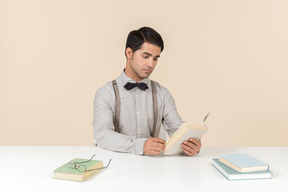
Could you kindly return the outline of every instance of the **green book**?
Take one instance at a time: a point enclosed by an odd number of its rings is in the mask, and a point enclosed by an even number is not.
[[[216,158],[212,159],[212,165],[223,175],[229,180],[240,180],[259,179],[271,179],[272,177],[272,173],[270,170],[260,171],[250,172],[242,173],[238,172],[224,164],[219,161],[219,158]]]
[[[88,159],[82,159],[76,158],[71,161],[67,163],[66,163],[55,170],[54,171],[54,176],[53,178],[66,180],[77,181],[83,181],[101,170],[102,169],[91,171],[86,171],[88,170],[100,168],[103,168],[103,161],[97,160],[92,160],[88,161]],[[73,166],[69,163],[73,161],[78,165],[80,165],[81,166],[77,168],[73,168]],[[83,162],[85,163],[80,163]],[[85,169],[82,168],[84,167]]]

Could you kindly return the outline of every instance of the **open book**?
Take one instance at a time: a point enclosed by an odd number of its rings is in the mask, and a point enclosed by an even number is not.
[[[165,148],[163,155],[173,155],[182,153],[183,151],[181,147],[181,143],[185,140],[187,140],[192,137],[193,138],[200,139],[208,130],[208,129],[204,123],[207,118],[209,115],[209,113],[208,113],[203,120],[202,123],[197,124],[183,123],[180,127],[170,138],[167,142]]]

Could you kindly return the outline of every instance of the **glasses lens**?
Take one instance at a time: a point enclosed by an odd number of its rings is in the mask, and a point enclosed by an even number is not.
[[[80,164],[76,164],[76,169],[81,172],[85,172],[86,171],[86,167],[84,165]]]
[[[76,166],[75,162],[71,161],[70,163],[69,161],[69,167],[72,168],[76,168]]]

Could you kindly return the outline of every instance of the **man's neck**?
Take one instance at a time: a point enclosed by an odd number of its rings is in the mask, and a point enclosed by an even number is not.
[[[143,80],[143,78],[141,78],[132,72],[132,69],[126,67],[124,70],[124,72],[128,77],[132,79],[136,82],[139,82]]]

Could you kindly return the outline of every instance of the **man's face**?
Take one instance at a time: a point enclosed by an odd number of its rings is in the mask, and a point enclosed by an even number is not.
[[[156,65],[161,52],[161,48],[155,45],[145,42],[141,47],[141,48],[134,52],[129,48],[126,49],[127,63],[125,71],[126,75],[128,76],[137,82],[138,82],[146,78],[148,78],[153,71]]]

